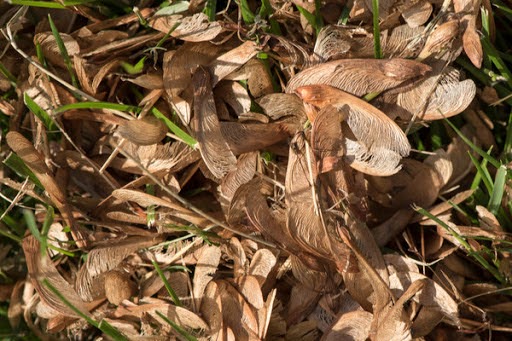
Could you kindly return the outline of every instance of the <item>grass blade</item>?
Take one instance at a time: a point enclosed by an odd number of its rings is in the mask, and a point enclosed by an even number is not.
[[[24,102],[25,104],[31,112],[39,118],[45,126],[48,131],[52,131],[56,129],[55,122],[54,124],[53,120],[47,112],[43,109],[26,93],[24,93]]]
[[[380,39],[380,32],[379,11],[379,0],[372,0],[373,25],[374,47],[374,55],[376,59],[381,59],[382,57],[382,53]]]
[[[62,39],[52,19],[50,14],[48,14],[48,18],[50,26],[53,36],[54,36],[61,55],[62,56],[69,74],[70,74],[71,79],[73,86],[79,89],[79,84],[72,65],[68,52]]]
[[[505,182],[507,173],[507,169],[505,165],[501,165],[498,169],[492,190],[490,194],[490,199],[488,205],[488,209],[493,215],[497,215],[498,211],[501,206],[501,204],[505,188]]]
[[[490,265],[486,259],[481,255],[474,250],[464,237],[460,235],[444,222],[424,209],[420,207],[413,208],[419,213],[425,216],[434,221],[442,227],[460,243],[462,247],[464,247],[468,253],[468,255],[472,256],[480,265],[488,271],[501,283],[506,283],[505,278],[501,274],[496,267]]]
[[[160,112],[157,108],[153,107],[151,110],[152,114],[159,119],[163,121],[171,132],[179,138],[185,143],[191,147],[195,149],[197,145],[197,141],[191,136],[184,131],[173,122]]]
[[[22,178],[29,178],[31,182],[32,182],[38,187],[44,191],[44,188],[39,180],[31,170],[27,167],[22,159],[18,155],[14,153],[10,153],[7,158],[2,162]]]
[[[104,333],[111,338],[116,341],[128,341],[128,339],[120,332],[106,321],[103,320],[99,323],[88,316],[81,311],[72,304],[61,294],[57,288],[55,288],[46,278],[42,280],[42,283],[50,289],[63,303],[91,325],[99,329]]]
[[[171,298],[176,306],[182,306],[182,305],[176,293],[172,288],[170,284],[161,269],[158,264],[155,260],[152,260],[152,263],[155,268],[155,269],[162,280],[166,289],[168,292]]]
[[[188,341],[198,341],[195,337],[191,335],[185,330],[181,327],[172,321],[167,318],[167,316],[166,316],[159,311],[156,311],[156,314],[160,317],[174,329],[177,333],[183,337]]]
[[[60,113],[64,112],[68,110],[77,109],[103,109],[124,111],[129,112],[133,112],[137,113],[141,111],[140,107],[128,105],[108,102],[92,102],[84,101],[86,102],[81,102],[64,105],[60,107],[55,110],[56,113]]]

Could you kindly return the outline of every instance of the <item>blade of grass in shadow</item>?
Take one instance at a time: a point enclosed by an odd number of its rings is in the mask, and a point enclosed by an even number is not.
[[[72,85],[78,89],[80,88],[80,86],[73,68],[68,52],[58,30],[53,21],[50,14],[48,14],[48,18],[50,26],[52,33],[56,40],[57,45],[60,53],[64,61],[72,82]]]
[[[379,0],[372,0],[373,25],[374,47],[374,55],[376,59],[381,59],[382,57],[381,45],[380,40],[380,32],[379,11]]]
[[[311,13],[304,8],[296,4],[296,6],[299,11],[305,18],[315,31],[316,35],[318,35],[320,31],[323,26],[323,20],[320,14],[320,7],[319,1],[315,0],[315,14]]]
[[[492,165],[496,168],[499,168],[501,165],[501,163],[493,157],[478,147],[463,134],[462,133],[450,120],[446,119],[445,120],[456,133],[460,136],[463,141],[467,144],[476,152],[485,159]]]
[[[278,35],[282,35],[282,32],[278,22],[273,17],[272,19],[273,9],[269,0],[262,0],[260,10],[258,15],[262,18],[266,18],[270,24],[270,28],[266,30],[273,34]]]
[[[176,293],[172,288],[170,284],[161,269],[158,264],[155,260],[152,260],[152,263],[159,276],[164,284],[164,285],[172,300],[176,306],[182,306],[182,305]]]
[[[505,188],[505,182],[507,173],[507,169],[505,165],[503,165],[498,168],[495,179],[494,183],[487,208],[488,208],[490,212],[496,216],[501,206],[503,196]]]
[[[91,325],[99,329],[104,333],[111,338],[116,341],[128,341],[128,339],[119,331],[107,322],[103,320],[99,322],[99,323],[88,316],[78,309],[72,304],[61,294],[57,288],[55,288],[46,278],[42,280],[43,285],[47,286],[63,303]]]
[[[444,222],[424,209],[420,207],[414,207],[414,210],[423,215],[434,221],[442,227],[455,238],[468,253],[472,257],[484,268],[488,271],[501,283],[506,283],[506,281],[497,268],[491,265],[484,257],[474,250],[464,237],[459,234]]]
[[[16,77],[5,67],[3,63],[0,62],[0,72],[4,77],[8,79],[13,87],[16,87],[17,81]]]
[[[475,190],[479,187],[481,182],[484,181],[485,186],[488,190],[490,193],[491,183],[490,176],[488,172],[489,171],[485,171],[488,163],[486,159],[483,159],[481,165],[480,162],[479,164],[477,159],[472,156],[474,155],[469,154],[469,156],[477,171],[474,178],[472,183],[470,189]]]
[[[160,317],[167,323],[180,335],[188,341],[198,341],[195,337],[191,335],[185,330],[181,327],[172,321],[167,318],[164,314],[159,311],[156,311],[156,314]]]
[[[44,188],[39,180],[31,170],[27,167],[22,159],[18,155],[14,153],[10,153],[7,157],[3,162],[3,163],[21,177],[24,178],[29,178],[31,182],[44,191]]]
[[[54,123],[53,120],[47,112],[43,109],[35,102],[33,100],[27,93],[24,93],[24,102],[28,109],[42,121],[46,128],[49,132],[53,131],[57,128],[56,127]]]
[[[512,158],[512,111],[509,115],[509,117],[507,127],[506,136],[503,148],[503,154],[504,156],[506,161],[510,161]]]
[[[9,230],[1,221],[0,224],[0,235],[1,235],[12,240],[17,243],[21,243],[23,238],[19,237],[11,232]]]

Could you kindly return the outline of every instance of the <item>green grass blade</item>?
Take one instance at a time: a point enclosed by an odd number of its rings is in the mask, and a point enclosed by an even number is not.
[[[69,74],[71,78],[72,85],[78,89],[80,86],[75,74],[69,55],[64,43],[52,19],[50,14],[48,14],[48,18],[50,26],[53,36],[54,36],[61,55],[62,56]]]
[[[483,256],[476,252],[466,240],[465,238],[460,235],[444,222],[424,209],[419,207],[413,208],[419,213],[425,216],[434,221],[442,227],[460,243],[462,247],[464,247],[468,253],[468,255],[472,256],[480,265],[492,274],[498,281],[502,283],[506,283],[506,281],[497,268],[488,263],[488,262]]]
[[[382,54],[380,38],[380,32],[379,11],[379,0],[372,0],[373,25],[374,47],[374,55],[376,59],[380,59],[382,58]]]
[[[115,103],[107,102],[90,102],[86,101],[84,102],[80,102],[64,105],[60,107],[55,110],[56,113],[60,113],[64,112],[68,110],[77,109],[102,109],[117,110],[127,112],[133,112],[137,113],[141,111],[140,107],[135,106]]]
[[[156,311],[156,314],[160,317],[167,323],[180,335],[188,341],[197,341],[197,340],[194,336],[190,335],[187,331],[178,325],[174,322],[170,320],[163,314],[159,311]]]
[[[0,62],[0,72],[4,77],[8,79],[13,87],[16,87],[17,81],[16,77],[10,73],[8,69]]]
[[[247,24],[253,24],[254,22],[255,16],[251,9],[250,8],[248,3],[247,0],[240,0],[240,7],[242,14],[243,21]]]
[[[210,22],[215,21],[216,11],[217,0],[207,0],[203,11],[207,16]]]
[[[163,121],[171,132],[192,148],[196,148],[197,144],[197,141],[191,136],[184,131],[157,109],[157,108],[153,107],[151,110],[152,114],[157,118]]]
[[[19,5],[33,7],[49,8],[54,9],[65,9],[65,6],[62,5],[56,2],[48,1],[38,1],[18,0],[12,0],[9,2],[13,5]]]
[[[158,264],[155,260],[152,260],[153,265],[159,276],[162,280],[166,289],[170,296],[176,306],[182,306],[182,305],[176,293],[172,288],[170,284],[161,269]]]
[[[23,160],[19,156],[14,153],[10,153],[7,157],[3,162],[3,163],[21,177],[24,178],[29,178],[31,182],[32,182],[39,188],[44,190],[44,188],[37,177],[35,175],[25,164]]]
[[[507,169],[505,165],[503,165],[498,168],[495,179],[491,194],[489,195],[491,196],[488,204],[488,208],[491,213],[496,216],[501,205],[502,200],[505,188],[505,184],[507,172]]]
[[[445,120],[456,133],[460,136],[463,141],[467,144],[476,152],[485,159],[492,165],[497,168],[501,167],[501,163],[493,157],[478,147],[463,134],[462,133],[454,124],[447,119],[445,119]]]
[[[10,239],[17,243],[21,243],[22,242],[22,238],[14,234],[1,222],[0,223],[0,235]]]
[[[323,26],[323,22],[320,22],[317,15],[311,13],[304,8],[298,5],[296,5],[297,8],[300,13],[304,16],[308,23],[312,26],[316,33],[318,36],[318,34]],[[316,0],[315,3],[316,5]]]
[[[128,339],[120,332],[106,321],[102,321],[99,323],[88,316],[81,311],[77,308],[63,296],[57,288],[55,288],[46,278],[42,280],[43,285],[47,286],[66,306],[72,310],[78,315],[85,320],[91,325],[99,329],[104,333],[111,338],[116,341],[128,341]]]
[[[488,193],[492,193],[492,179],[487,169],[487,167],[481,166],[485,163],[480,164],[476,158],[475,159],[473,155],[469,154],[469,156],[471,160],[475,166],[477,173],[474,180],[475,184],[475,186],[479,184],[480,181],[477,181],[476,177],[478,176],[483,183],[486,188]],[[479,186],[472,188],[470,189],[475,189]],[[485,162],[486,166],[487,162]]]
[[[40,119],[48,131],[52,131],[56,129],[55,123],[48,113],[44,110],[35,102],[33,100],[27,93],[24,93],[24,102],[28,109],[36,116]]]
[[[33,212],[27,209],[23,209],[23,216],[26,224],[29,230],[34,237],[41,243],[42,241],[42,236],[37,226],[34,214]]]
[[[510,114],[509,112],[509,117],[507,127],[506,136],[503,148],[503,154],[506,160],[509,161],[512,159],[512,111]]]

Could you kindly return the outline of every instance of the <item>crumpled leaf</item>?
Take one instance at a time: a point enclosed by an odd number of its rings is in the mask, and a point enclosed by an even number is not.
[[[361,96],[374,92],[379,92],[397,87],[405,82],[424,75],[430,70],[430,66],[415,61],[396,58],[392,59],[345,59],[337,60],[317,65],[302,71],[295,76],[291,78],[286,87],[286,92],[290,93],[303,86],[309,85],[320,84],[329,85],[354,95]]]
[[[193,109],[194,107],[194,115],[191,123],[194,130],[202,158],[211,173],[217,178],[221,179],[230,171],[235,169],[236,165],[236,158],[229,147],[221,132],[220,125],[217,117],[214,100],[212,92],[212,85],[210,75],[206,69],[201,67],[196,70],[193,77],[194,97]]]
[[[382,112],[366,102],[345,92],[326,85],[300,87],[296,90],[300,97],[307,103],[312,104],[320,108],[327,106],[332,106],[341,112],[345,112],[347,117],[344,127],[346,161],[354,168],[369,175],[385,176],[394,174],[400,170],[399,163],[403,156],[407,156],[410,150],[410,146],[406,136],[400,128]]]
[[[172,36],[181,40],[192,42],[196,42],[211,41],[221,33],[223,29],[219,22],[214,21],[210,22],[206,14],[201,12],[193,15],[184,17],[178,14],[161,16],[157,15],[153,16],[149,21],[150,26],[157,30],[167,34],[169,32],[174,28],[174,29],[171,33]]]

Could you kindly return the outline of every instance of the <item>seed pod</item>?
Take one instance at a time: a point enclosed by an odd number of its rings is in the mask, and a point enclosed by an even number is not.
[[[135,294],[135,284],[130,278],[130,274],[116,270],[108,272],[105,276],[105,293],[107,298],[109,302],[115,305],[119,305],[123,300],[128,299]]]
[[[138,120],[126,121],[125,123],[119,126],[118,131],[121,136],[138,145],[151,145],[159,142],[166,136],[167,128],[163,122],[153,116],[148,116]]]

